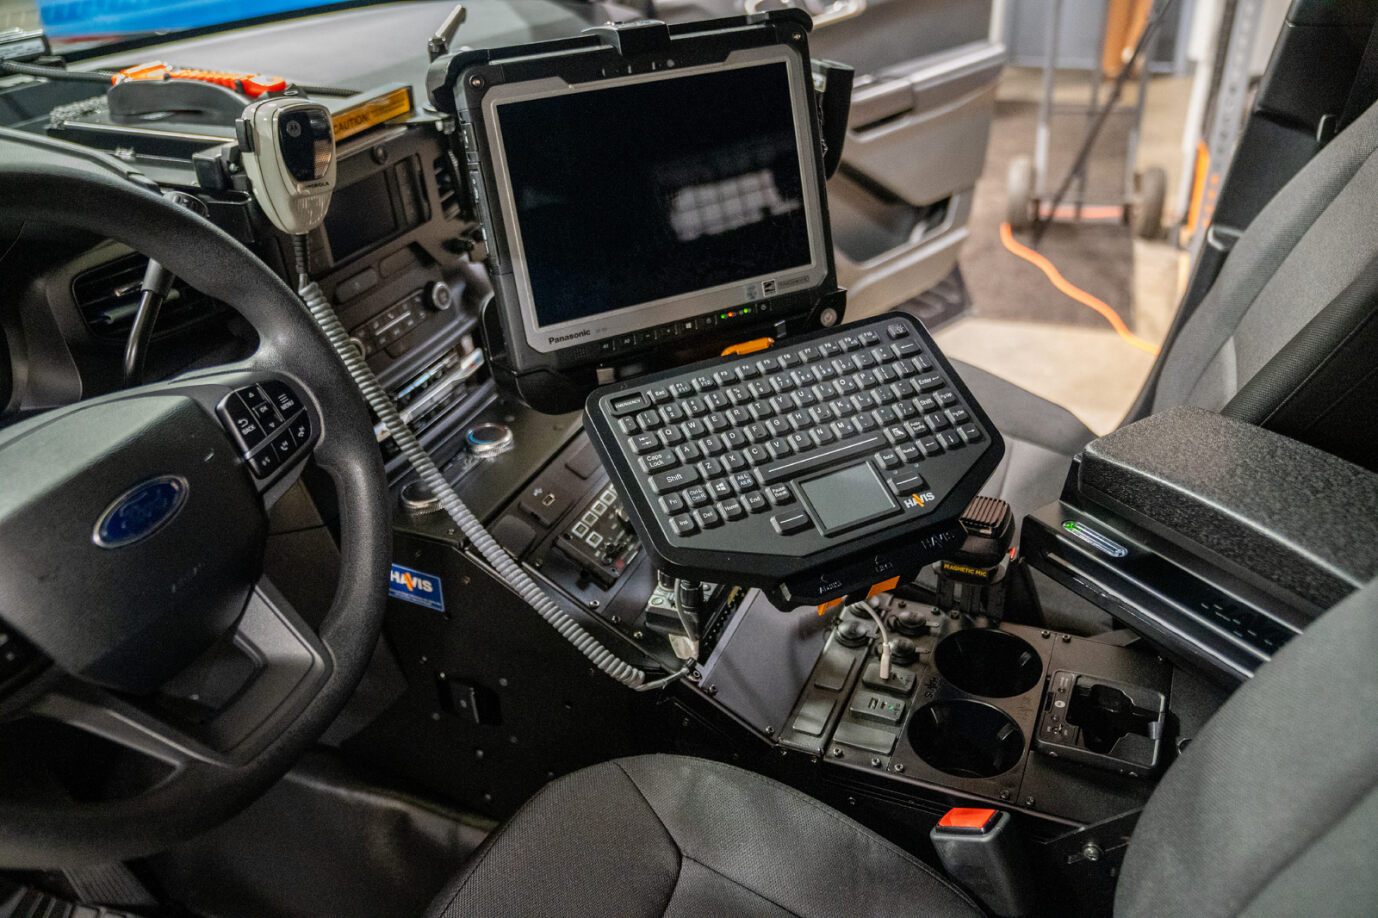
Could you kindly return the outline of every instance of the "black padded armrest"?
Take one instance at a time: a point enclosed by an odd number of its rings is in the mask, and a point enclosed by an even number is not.
[[[1161,537],[1212,560],[1261,586],[1292,595],[1319,609],[1328,608],[1378,574],[1378,475],[1298,441],[1209,411],[1184,407],[1171,409],[1125,427],[1087,445],[1081,458],[1077,488],[1084,499],[1104,506]]]

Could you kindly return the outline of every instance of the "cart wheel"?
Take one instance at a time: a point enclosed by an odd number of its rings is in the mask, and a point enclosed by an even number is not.
[[[1010,164],[1007,176],[1007,220],[1013,230],[1026,229],[1031,223],[1033,218],[1034,170],[1032,159],[1027,156],[1018,156]]]
[[[1138,175],[1138,191],[1133,208],[1133,218],[1134,232],[1138,237],[1146,239],[1156,239],[1161,237],[1163,228],[1163,215],[1165,203],[1167,181],[1165,171],[1159,167],[1151,167]]]

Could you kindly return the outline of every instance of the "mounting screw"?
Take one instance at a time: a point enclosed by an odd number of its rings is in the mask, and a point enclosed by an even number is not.
[[[882,763],[881,759],[878,757],[871,757],[870,764],[874,767],[880,767]]]
[[[1040,632],[1042,638],[1046,639],[1050,637],[1050,633],[1047,629]]]
[[[469,80],[471,87],[479,88],[483,86],[484,82],[482,78],[478,76],[474,76]]]
[[[718,688],[715,684],[711,684],[706,689],[707,693],[711,696],[715,696],[718,692]]]
[[[1004,789],[1000,791],[1000,799],[1005,800],[1009,800],[1012,795],[1010,789]]]
[[[957,620],[960,618],[960,614],[957,610],[953,610],[948,613],[949,618],[953,620]]]
[[[893,771],[896,773],[902,773],[905,769],[905,765],[902,763],[895,763],[893,766]]]
[[[1035,797],[1031,795],[1024,798],[1023,805],[1027,807],[1031,807],[1035,805]]]
[[[644,633],[641,631],[636,631],[633,635],[634,639],[641,639],[644,637]]]
[[[498,683],[500,687],[507,687],[509,683],[508,679],[505,677],[499,677]]]
[[[766,735],[773,736],[775,732],[775,727],[768,725],[764,729]]]
[[[1061,641],[1064,643],[1070,643],[1072,637],[1068,634],[1063,634],[1061,637]]]
[[[840,746],[834,746],[831,750],[831,755],[835,758],[840,758],[844,755],[843,750]]]
[[[788,753],[788,749],[782,746],[778,749],[780,756],[785,757]]]
[[[595,599],[592,599],[587,602],[588,609],[598,609],[601,604],[599,600]]]
[[[1102,857],[1103,853],[1102,849],[1094,842],[1087,842],[1081,851],[1082,856],[1087,860],[1093,862],[1097,861]]]

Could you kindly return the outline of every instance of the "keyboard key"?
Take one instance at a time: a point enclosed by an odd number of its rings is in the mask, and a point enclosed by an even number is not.
[[[889,479],[889,485],[893,493],[897,495],[924,489],[926,484],[921,474],[913,470],[904,470],[897,473]]]
[[[748,472],[738,472],[731,476],[730,481],[734,490],[739,494],[748,492],[756,489],[757,483],[754,475]]]
[[[687,414],[692,418],[700,418],[708,413],[708,407],[704,399],[697,397],[692,397],[684,401],[684,408]]]
[[[885,470],[892,470],[898,468],[901,464],[897,453],[892,450],[885,450],[876,454],[876,460]]]
[[[754,423],[745,428],[745,434],[748,441],[753,444],[760,444],[765,442],[772,438],[769,430],[762,423]]]
[[[764,401],[759,401],[751,404],[749,412],[754,420],[761,421],[775,416],[775,411],[769,403]]]
[[[721,411],[729,406],[730,402],[725,394],[719,390],[705,394],[704,399],[705,402],[712,411]]]
[[[728,388],[725,392],[731,404],[738,407],[748,404],[753,400],[749,392],[744,386],[739,385],[735,385]]]
[[[658,439],[652,434],[644,433],[636,436],[630,439],[629,443],[633,452],[638,455],[642,455],[649,451],[657,449],[660,445]]]
[[[668,387],[661,386],[651,388],[647,393],[653,404],[660,405],[670,401],[672,396]]]
[[[868,351],[862,351],[853,355],[851,359],[853,365],[856,370],[866,370],[877,365],[873,356]]]
[[[970,419],[968,412],[962,407],[958,406],[956,407],[948,408],[945,413],[949,420],[955,425],[961,425],[967,423]]]
[[[859,433],[864,433],[876,430],[879,426],[873,416],[874,412],[870,414],[860,413],[851,418],[851,421]]]
[[[961,424],[957,429],[958,433],[964,441],[968,444],[976,443],[983,438],[983,434],[979,427],[971,423]]]
[[[725,412],[725,414],[732,426],[736,428],[743,428],[751,422],[750,414],[744,409],[740,407],[734,407]]]
[[[724,444],[730,449],[739,449],[747,445],[747,440],[744,430],[734,428],[723,431],[721,435]]]
[[[696,391],[700,393],[705,393],[713,390],[717,388],[718,384],[711,376],[705,375],[701,375],[694,378],[692,383]]]
[[[640,392],[632,394],[617,396],[612,399],[609,408],[610,413],[615,417],[620,417],[637,413],[648,408],[649,404],[645,396]]]
[[[815,445],[806,432],[801,431],[797,431],[787,435],[786,439],[794,452],[799,453],[812,449]]]
[[[687,489],[683,494],[684,499],[689,507],[698,507],[708,504],[710,499],[706,488],[700,485],[696,485]]]
[[[778,359],[773,356],[768,356],[757,362],[756,366],[763,375],[769,375],[777,372],[780,367]]]
[[[787,420],[780,417],[768,419],[765,423],[769,432],[772,434],[772,438],[786,435],[791,430]]]
[[[754,467],[762,465],[770,461],[770,457],[764,446],[758,444],[754,444],[747,447],[743,452],[747,462],[750,466]]]
[[[669,389],[671,394],[674,398],[683,399],[687,398],[693,394],[694,390],[692,384],[686,381],[677,381],[669,385]]]
[[[789,376],[785,374],[778,374],[770,378],[770,384],[774,392],[779,393],[786,393],[794,390],[797,386],[794,380]]]
[[[915,384],[921,392],[927,392],[942,388],[946,383],[940,374],[928,374],[919,376],[915,380]]]
[[[725,470],[719,460],[711,458],[698,462],[697,468],[704,479],[711,479],[716,478],[725,474]]]
[[[830,423],[830,428],[839,440],[845,439],[855,435],[857,430],[852,421],[845,419],[841,419]]]
[[[699,472],[690,466],[660,473],[648,478],[653,492],[658,495],[683,488],[687,485],[692,485],[699,481]]]
[[[861,344],[868,347],[879,344],[880,340],[879,336],[872,331],[867,330],[860,333],[859,338]]]
[[[668,450],[663,450],[642,457],[638,462],[645,473],[653,473],[667,470],[679,465],[680,460],[674,453]]]
[[[769,397],[773,392],[771,385],[765,380],[760,379],[751,381],[747,386],[748,390],[755,399],[764,399]]]
[[[935,394],[934,398],[938,406],[946,408],[956,403],[957,397],[955,393],[950,390],[944,390]]]
[[[691,442],[685,442],[674,448],[676,453],[684,463],[688,464],[693,462],[700,458],[700,451],[697,445]]]
[[[811,522],[807,514],[801,510],[796,510],[778,514],[771,518],[772,526],[779,535],[788,535],[802,531],[811,527]]]
[[[807,346],[799,350],[798,355],[802,363],[809,364],[819,360],[821,356],[820,352],[816,346]]]
[[[891,349],[896,358],[903,358],[912,356],[918,354],[920,350],[919,345],[912,341],[907,341],[892,345]]]
[[[797,408],[802,409],[817,405],[819,401],[818,397],[809,389],[801,389],[792,395],[792,400]]]
[[[938,441],[946,450],[950,450],[958,448],[963,445],[963,441],[955,432],[948,430],[939,433],[935,435]]]
[[[856,350],[861,347],[861,343],[858,337],[852,334],[848,334],[841,337],[837,342],[844,352],[848,352]]]
[[[920,413],[926,414],[935,410],[938,406],[935,398],[926,395],[917,397],[911,401],[913,405]]]
[[[671,493],[660,497],[659,502],[661,509],[668,514],[676,514],[681,512],[685,509],[686,505],[683,498],[678,493]]]
[[[891,407],[896,417],[902,420],[916,417],[919,413],[912,402],[900,400],[894,403]]]
[[[782,484],[774,484],[766,488],[766,494],[768,499],[772,506],[783,506],[794,502],[793,494],[787,486]]]
[[[714,372],[713,377],[715,381],[721,386],[726,386],[732,384],[736,378],[732,371],[724,368]]]
[[[757,367],[751,364],[744,364],[736,368],[735,373],[739,380],[745,381],[759,377],[761,373]]]
[[[697,531],[697,525],[692,517],[688,514],[680,514],[671,518],[670,523],[671,529],[676,535],[683,536],[691,535]]]
[[[886,333],[889,338],[893,340],[897,340],[909,336],[909,329],[902,322],[894,322],[886,325]]]
[[[666,447],[671,447],[684,442],[684,437],[682,432],[676,427],[667,427],[659,432],[657,436],[661,444]]]
[[[653,431],[663,426],[662,420],[657,411],[648,409],[642,412],[636,416],[636,420],[642,430],[649,431]]]
[[[618,421],[618,426],[622,433],[629,435],[637,433],[641,428],[636,418],[632,417],[624,417]]]
[[[765,511],[769,505],[765,497],[758,491],[751,491],[743,494],[740,499],[747,510],[751,513],[759,513]]]
[[[719,455],[725,451],[725,446],[721,438],[711,434],[704,437],[700,440],[698,445],[705,456],[714,457]]]
[[[729,498],[721,502],[718,506],[718,508],[723,518],[728,521],[734,521],[742,519],[746,517],[746,511],[743,506],[737,499]]]
[[[681,425],[681,430],[687,439],[695,440],[707,434],[707,428],[703,421],[697,418],[692,418]]]
[[[713,528],[721,525],[722,521],[721,517],[717,511],[712,506],[705,506],[699,508],[694,511],[694,517],[698,524],[705,529]]]
[[[897,445],[908,441],[912,438],[909,432],[903,425],[893,425],[885,428],[884,433],[887,441],[892,445]]]
[[[820,355],[826,359],[830,359],[839,355],[842,352],[840,346],[832,342],[824,342],[818,346]]]
[[[809,432],[809,436],[815,445],[821,447],[833,443],[838,439],[829,427],[819,426],[814,428]]]
[[[885,438],[876,432],[854,438],[849,441],[833,444],[757,469],[757,475],[764,485],[801,475],[816,469],[836,464],[851,456],[873,452],[885,446]]]
[[[742,470],[747,467],[747,463],[743,455],[739,452],[735,451],[725,453],[722,457],[721,461],[725,470],[730,473]]]
[[[911,464],[917,462],[923,457],[923,453],[919,445],[912,443],[908,443],[896,447],[895,451],[901,462]]]
[[[705,425],[711,432],[718,433],[728,429],[730,425],[726,417],[720,412],[714,412],[704,419]]]
[[[734,493],[731,484],[725,479],[719,478],[709,483],[708,488],[711,497],[715,500],[722,500],[729,497]]]
[[[800,361],[797,355],[791,352],[778,354],[779,365],[781,370],[788,370],[799,365]]]
[[[772,459],[780,459],[790,455],[794,452],[786,439],[777,437],[769,441],[766,445],[767,450]]]
[[[931,436],[924,437],[917,441],[918,446],[925,458],[931,458],[941,454],[943,450],[937,438]]]

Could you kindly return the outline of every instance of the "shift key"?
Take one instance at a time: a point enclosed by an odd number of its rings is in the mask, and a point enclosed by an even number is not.
[[[652,490],[656,494],[661,494],[677,490],[696,483],[700,480],[700,475],[694,467],[685,467],[651,476],[649,480]]]

